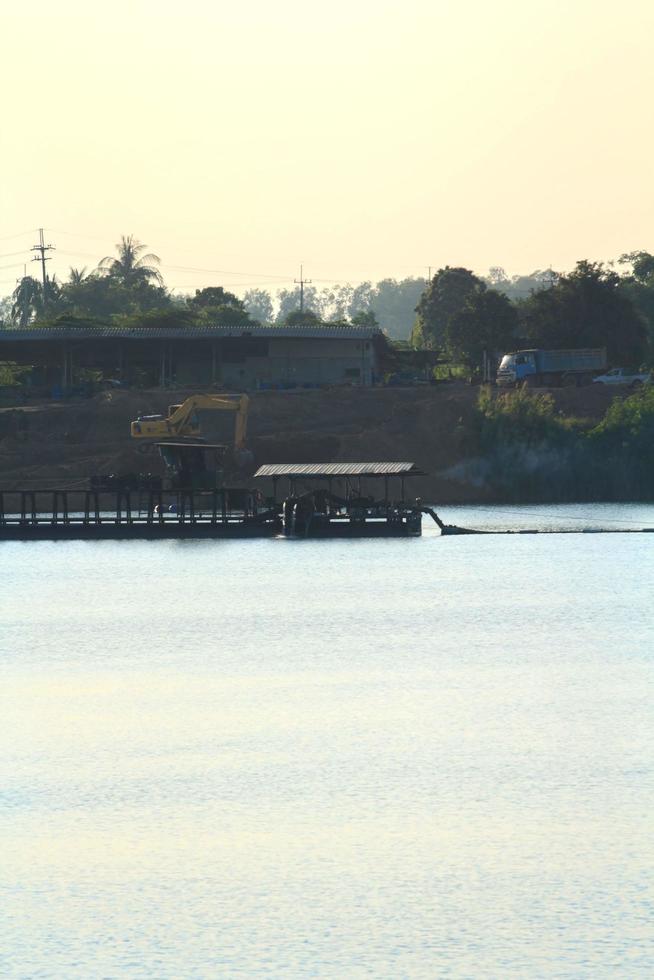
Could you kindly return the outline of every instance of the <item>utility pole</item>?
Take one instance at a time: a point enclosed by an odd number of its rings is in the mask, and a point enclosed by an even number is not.
[[[40,253],[40,255],[35,255],[32,261],[40,261],[42,268],[43,307],[45,312],[47,305],[47,280],[45,263],[51,258],[46,256],[46,252],[55,248],[51,245],[45,245],[44,240],[43,228],[39,228],[40,241],[38,245],[33,246],[31,250]]]
[[[307,284],[311,284],[312,280],[306,279],[306,281],[303,277],[303,267],[301,264],[300,271],[300,280],[295,279],[293,282],[300,285],[300,312],[303,312],[304,306],[304,286]]]

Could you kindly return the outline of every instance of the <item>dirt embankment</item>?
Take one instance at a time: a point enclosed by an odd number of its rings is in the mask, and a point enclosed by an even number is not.
[[[251,396],[248,443],[253,452],[256,465],[273,462],[413,460],[430,475],[415,481],[415,493],[439,502],[471,502],[493,499],[487,488],[473,485],[451,471],[470,454],[470,433],[478,389],[456,384],[431,387],[362,389],[351,387],[322,390],[256,393]],[[128,424],[140,414],[166,411],[170,401],[181,402],[189,392],[157,390],[138,392],[116,390],[101,393],[88,400],[0,408],[0,482],[3,488],[85,486],[89,476],[96,473],[164,472],[158,455],[144,456],[130,439]],[[553,392],[558,409],[565,414],[599,421],[614,394],[599,386],[580,389],[564,389]],[[201,417],[204,436],[211,441],[230,442],[234,418],[228,413],[203,413]]]

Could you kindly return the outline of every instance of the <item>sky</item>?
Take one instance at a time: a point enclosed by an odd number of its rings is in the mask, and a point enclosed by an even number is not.
[[[180,293],[219,283],[233,289],[287,287],[302,267],[315,284],[424,276],[445,264],[466,266],[481,274],[499,264],[511,275],[551,267],[564,272],[579,259],[610,260],[634,249],[654,250],[653,112],[654,74],[654,4],[649,0],[496,0],[332,0],[328,5],[307,0],[188,1],[112,0],[111,4],[6,0],[0,7],[2,111],[0,167],[0,295],[11,292],[42,226],[54,247],[48,269],[65,279],[70,266],[92,268],[124,234],[133,234],[161,257],[165,282]]]

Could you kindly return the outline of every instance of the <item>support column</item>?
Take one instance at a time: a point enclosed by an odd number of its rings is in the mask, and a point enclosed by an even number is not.
[[[162,341],[161,345],[160,368],[160,387],[165,387],[166,379],[166,348],[165,341]]]

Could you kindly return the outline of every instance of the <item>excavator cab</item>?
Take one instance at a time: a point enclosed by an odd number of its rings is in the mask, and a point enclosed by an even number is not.
[[[171,489],[213,490],[221,485],[223,474],[223,461],[228,448],[224,445],[200,443],[160,442],[157,447],[166,467]]]

